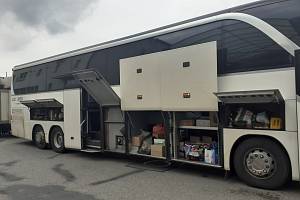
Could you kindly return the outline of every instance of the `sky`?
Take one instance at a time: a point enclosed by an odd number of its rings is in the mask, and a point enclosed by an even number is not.
[[[257,0],[42,0],[0,0],[0,76],[5,76],[6,72],[11,76],[11,70],[13,66],[26,63],[58,54],[114,39],[148,30],[195,17],[247,3],[257,1]]]

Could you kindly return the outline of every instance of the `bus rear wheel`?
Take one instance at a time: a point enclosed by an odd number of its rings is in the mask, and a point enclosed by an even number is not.
[[[251,186],[267,189],[277,189],[286,184],[288,180],[290,180],[291,169],[290,168],[290,162],[288,156],[279,144],[272,140],[267,138],[251,138],[242,142],[237,148],[234,155],[234,167],[238,177],[246,183]]]
[[[63,131],[60,128],[56,127],[51,131],[51,139],[50,137],[51,142],[51,146],[54,151],[58,153],[62,153],[65,152],[64,137]]]
[[[36,147],[38,147],[40,149],[46,149],[47,145],[45,138],[45,134],[43,129],[42,127],[38,125],[39,126],[34,127],[33,134],[33,141]]]

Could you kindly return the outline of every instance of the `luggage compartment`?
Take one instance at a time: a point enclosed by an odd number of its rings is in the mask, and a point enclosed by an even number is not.
[[[126,112],[129,125],[128,128],[128,135],[129,141],[128,145],[129,149],[129,154],[133,155],[137,155],[149,157],[160,158],[166,158],[166,141],[168,134],[166,133],[165,124],[166,120],[164,120],[163,113],[160,111],[132,111],[130,112]]]
[[[279,90],[277,88],[272,90],[264,90],[242,91],[219,93],[216,94],[221,102],[222,118],[221,116],[223,128],[257,129],[274,130],[285,130],[285,102]]]
[[[279,103],[258,103],[236,104],[224,104],[224,128],[250,129],[278,130],[281,131],[285,130],[285,105],[284,101]]]
[[[125,128],[124,114],[121,110],[119,106],[114,106],[110,107],[106,107],[103,112],[105,139],[105,150],[108,151],[122,153],[126,153],[126,142],[125,133],[126,135]]]
[[[222,163],[221,157],[221,131],[219,131],[218,122],[218,112],[173,112],[174,131],[172,137],[173,149],[173,153],[172,157],[174,161],[184,162],[188,163],[218,167],[221,167]]]

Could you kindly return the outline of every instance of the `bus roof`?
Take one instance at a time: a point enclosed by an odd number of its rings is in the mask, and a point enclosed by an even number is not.
[[[147,38],[148,34],[150,38],[150,35],[156,32],[182,25],[199,20],[218,15],[226,13],[235,12],[241,12],[248,9],[265,5],[281,2],[290,0],[262,0],[259,1],[224,10],[209,14],[190,19],[161,27],[143,32],[120,38],[90,46],[67,52],[59,54],[38,60],[31,62],[19,65],[14,66],[13,71],[16,70],[25,68],[46,63],[66,58],[99,50],[112,47],[122,45],[119,43],[123,41],[125,42],[121,44],[125,44]],[[136,39],[126,42],[125,41],[134,38]],[[145,36],[142,39],[141,36]]]

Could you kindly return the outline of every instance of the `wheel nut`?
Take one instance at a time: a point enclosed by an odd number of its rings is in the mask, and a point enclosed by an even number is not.
[[[263,154],[262,156],[261,154],[260,158],[264,158]]]
[[[258,154],[255,154],[255,157],[258,157]]]
[[[265,163],[268,163],[268,160],[265,160]]]

